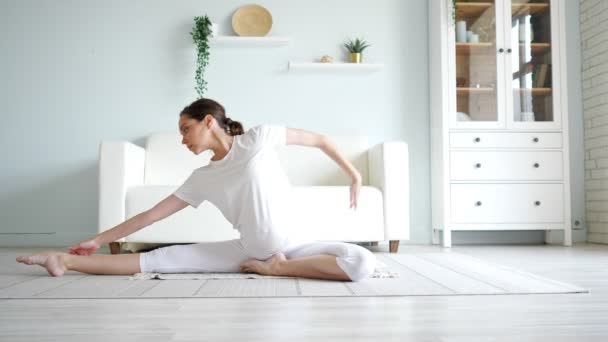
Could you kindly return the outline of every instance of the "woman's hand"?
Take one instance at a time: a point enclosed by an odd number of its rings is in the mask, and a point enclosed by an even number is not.
[[[91,255],[95,253],[100,247],[100,244],[93,238],[94,239],[84,240],[73,246],[69,248],[69,254],[80,255]]]
[[[361,177],[359,174],[353,181],[350,187],[350,207],[348,208],[352,208],[356,210],[360,189],[362,185]]]

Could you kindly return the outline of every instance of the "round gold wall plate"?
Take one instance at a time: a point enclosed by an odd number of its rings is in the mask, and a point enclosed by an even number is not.
[[[265,36],[270,30],[272,26],[272,17],[269,11],[265,8],[259,5],[251,4],[239,8],[232,17],[232,26],[234,31],[240,36]]]

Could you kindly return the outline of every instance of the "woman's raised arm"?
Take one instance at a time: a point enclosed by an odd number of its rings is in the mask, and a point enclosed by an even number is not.
[[[345,158],[341,154],[333,143],[325,136],[321,134],[296,128],[286,128],[286,145],[299,145],[319,148],[324,152],[341,167],[344,171],[348,173],[352,180],[352,183],[350,189],[350,207],[356,209],[358,196],[362,183],[362,178],[358,170]]]

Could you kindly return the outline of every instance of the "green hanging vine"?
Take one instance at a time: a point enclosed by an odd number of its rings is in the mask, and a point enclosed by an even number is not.
[[[211,33],[211,22],[207,15],[200,17],[194,17],[194,27],[190,33],[197,48],[197,55],[196,72],[195,76],[196,84],[195,90],[196,90],[200,98],[202,98],[205,91],[207,83],[204,78],[205,69],[209,62],[210,51],[209,44],[209,37]]]
[[[457,0],[451,0],[452,2],[452,16],[453,22],[455,25],[456,19],[456,4]]]

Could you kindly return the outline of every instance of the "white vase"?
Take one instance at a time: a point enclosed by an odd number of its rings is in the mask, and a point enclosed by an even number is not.
[[[212,24],[211,22],[211,32],[210,36],[213,38],[218,36],[219,32],[219,25],[217,23],[213,22]]]
[[[521,112],[521,121],[525,121],[530,122],[535,121],[535,116],[534,112],[530,111],[523,111],[525,112]]]
[[[518,122],[522,121],[522,113],[520,112],[514,112],[513,120],[516,122]]]
[[[471,117],[466,113],[462,112],[457,112],[457,120],[460,121],[472,121]]]
[[[467,36],[466,21],[457,21],[456,24],[456,41],[459,42],[467,42]]]

